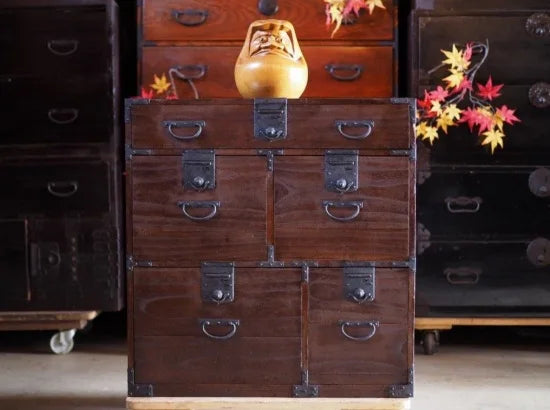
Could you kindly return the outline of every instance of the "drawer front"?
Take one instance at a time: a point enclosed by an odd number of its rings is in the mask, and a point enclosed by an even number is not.
[[[275,157],[275,200],[274,204],[276,260],[381,260],[392,261],[409,259],[409,159],[404,157],[360,157],[358,165],[358,191],[342,194],[326,191],[325,186],[325,156],[298,157]]]
[[[57,216],[66,215],[99,215],[108,213],[110,209],[109,196],[110,188],[109,165],[101,162],[82,162],[78,163],[66,162],[50,162],[31,165],[9,164],[5,163],[0,166],[0,179],[3,185],[0,201],[0,212],[3,216],[11,217],[23,215]]]
[[[324,396],[324,385],[340,384],[345,385],[376,385],[407,384],[408,369],[411,362],[408,345],[412,342],[408,333],[412,326],[412,314],[409,309],[409,295],[412,290],[411,276],[408,270],[400,269],[375,269],[375,296],[372,302],[358,303],[344,299],[342,270],[338,269],[312,269],[310,273],[310,301],[308,322],[309,334],[309,353],[310,383],[321,385],[320,392]],[[342,326],[342,322],[363,322],[360,326],[346,325]]]
[[[21,219],[4,220],[0,220],[0,279],[3,285],[0,289],[0,299],[9,302],[25,302],[29,300],[31,295],[30,290],[30,283],[27,252],[28,248],[28,224],[27,220]]]
[[[223,4],[215,0],[145,0],[143,6],[143,40],[162,41],[181,41],[222,40],[243,41],[249,25],[252,21],[270,18],[260,12],[257,0],[241,0]],[[278,0],[278,12],[273,17],[278,19],[292,21],[299,40],[330,40],[332,30],[325,28],[325,4],[316,0],[303,0],[299,2],[291,0]],[[390,2],[385,2],[386,10],[377,8],[371,17],[365,14],[354,24],[343,26],[334,38],[364,40],[392,40],[394,36],[394,24],[397,14]]]
[[[417,275],[417,304],[420,309],[427,307],[431,313],[474,312],[478,314],[517,313],[540,313],[544,311],[550,314],[550,259],[543,254],[544,250],[538,249],[542,238],[533,238],[522,242],[500,243],[496,242],[482,243],[461,243],[457,242],[433,243],[418,256]],[[537,258],[539,254],[544,257],[540,263]]]
[[[530,85],[540,81],[549,81],[550,65],[550,37],[534,35],[527,30],[529,20],[533,14],[532,12],[516,12],[512,15],[438,16],[418,16],[420,49],[418,55],[419,80],[421,84],[438,84],[442,78],[447,76],[447,72],[442,68],[429,76],[428,71],[440,64],[444,57],[440,50],[450,50],[453,43],[460,44],[470,41],[484,41],[488,39],[490,43],[490,50],[489,57],[478,73],[477,78],[484,81],[491,75],[497,83]]]
[[[181,156],[134,157],[132,161],[132,208],[133,230],[133,255],[136,260],[152,260],[157,265],[173,264],[196,267],[202,261],[257,261],[266,259],[266,204],[268,173],[265,156],[225,156],[215,155],[215,188],[200,192],[190,188],[184,188],[183,162]]]
[[[308,64],[309,78],[303,97],[390,97],[394,95],[395,72],[394,53],[392,46],[380,47],[355,47],[349,46],[335,47],[303,46],[302,50]],[[147,89],[152,82],[155,74],[168,73],[170,69],[179,67],[179,73],[185,78],[192,78],[200,98],[236,98],[240,97],[234,81],[234,67],[241,47],[197,46],[187,47],[143,47],[141,83]],[[180,79],[174,74],[177,95],[180,99],[194,98],[194,92],[188,81]]]
[[[107,73],[110,56],[110,48],[108,38],[110,31],[107,26],[107,17],[105,6],[95,6],[91,7],[54,7],[32,8],[0,8],[0,24],[3,28],[0,34],[0,46],[3,51],[3,57],[0,61],[0,75],[7,75],[16,73],[29,75],[33,74],[48,77],[97,75]],[[12,41],[16,38],[17,42]]]
[[[300,384],[301,278],[301,269],[249,269],[237,267],[235,273],[235,298],[233,302],[220,305],[202,301],[199,269],[136,269],[134,273],[135,343],[135,360],[136,382],[157,383],[184,383],[189,390],[191,385],[211,384],[210,395],[217,396],[223,395],[227,384],[249,385],[249,395],[255,385],[287,385],[289,396],[293,384]],[[202,326],[199,320],[205,318],[220,320],[238,320],[239,324],[235,327],[214,324]],[[227,338],[217,340],[214,336]]]
[[[220,102],[214,105],[199,101],[187,104],[167,105],[136,105],[132,107],[131,118],[131,132],[132,146],[138,149],[155,148],[268,148],[310,148],[326,149],[343,148],[366,149],[409,149],[409,109],[407,105],[369,104],[357,100],[352,104],[326,101],[322,104],[295,104],[291,101],[288,102],[287,137],[279,141],[268,141],[255,138],[252,120],[254,107],[251,102],[243,102],[239,105]],[[352,121],[373,121],[372,129],[361,127],[356,129],[343,127],[340,132],[335,120]],[[199,127],[192,125],[202,121],[204,124],[196,138],[188,138],[199,132]],[[189,126],[177,127],[177,121],[187,121]],[[341,131],[348,135],[362,137],[357,139],[346,137]],[[232,118],[231,125],[227,124],[227,118]]]
[[[430,239],[435,240],[446,238],[487,240],[523,238],[526,236],[550,234],[550,214],[548,210],[550,203],[550,168],[519,168],[514,170],[509,168],[467,168],[432,169],[430,176],[418,188],[418,206],[417,219],[430,233]]]

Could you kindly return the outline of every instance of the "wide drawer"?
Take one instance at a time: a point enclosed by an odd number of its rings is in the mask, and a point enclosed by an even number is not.
[[[0,62],[0,75],[19,74],[33,74],[45,77],[59,77],[69,75],[96,75],[107,72],[110,55],[109,35],[111,34],[107,27],[107,15],[105,6],[85,7],[0,8],[0,47],[2,51],[2,58]]]
[[[303,46],[302,50],[308,65],[309,73],[308,85],[302,97],[391,97],[397,92],[394,88],[396,71],[394,60],[394,51],[391,46],[369,47],[347,46],[335,47]],[[180,77],[192,79],[200,98],[235,98],[240,96],[235,84],[234,75],[235,63],[240,52],[240,47],[196,46],[187,47],[143,47],[142,55],[141,85],[147,89],[153,82],[154,75],[168,74],[171,68],[178,69]],[[175,74],[176,93],[179,98],[194,98],[194,92],[187,80],[182,80]]]
[[[249,396],[255,385],[286,385],[289,396],[292,385],[300,383],[301,318],[301,269],[259,269],[235,268],[234,301],[220,304],[202,300],[200,271],[196,269],[137,269],[134,273],[134,296],[135,366],[136,382],[153,383],[185,383],[188,390],[190,385],[211,384],[210,394],[214,396],[223,395],[227,384],[249,385]]]
[[[151,260],[160,265],[177,263],[186,266],[198,266],[199,262],[207,260],[228,261],[257,261],[266,259],[266,202],[268,175],[265,156],[231,156],[215,155],[215,188],[199,191],[184,186],[182,156],[135,157],[132,161],[132,189],[133,253],[136,260]]]
[[[486,240],[522,238],[533,235],[542,235],[550,233],[550,168],[436,168],[431,170],[425,181],[418,186],[418,204],[417,219],[429,233],[431,241],[445,238]]]
[[[270,141],[254,137],[253,113],[253,102],[248,100],[234,101],[218,101],[190,101],[186,103],[148,104],[136,104],[131,107],[131,141],[134,148],[303,148],[329,149],[334,148],[379,149],[409,149],[411,145],[409,134],[410,120],[409,106],[405,104],[372,103],[373,101],[358,100],[310,102],[306,100],[288,100],[287,137],[281,140]],[[344,121],[348,123],[363,121],[368,125],[338,127],[337,121]]]
[[[550,258],[544,255],[549,255],[550,243],[546,238],[534,238],[521,242],[459,243],[461,242],[432,243],[418,256],[417,267],[417,303],[419,313],[426,313],[426,309],[433,313],[461,314],[474,311],[476,315],[506,313],[522,313],[526,315],[543,311],[550,312]]]
[[[419,32],[418,42],[419,46],[418,61],[419,78],[420,84],[438,84],[442,78],[449,74],[442,68],[429,76],[428,71],[440,65],[444,57],[440,50],[450,50],[453,44],[463,44],[470,41],[484,41],[488,39],[490,43],[490,51],[488,59],[478,72],[477,79],[486,81],[490,74],[496,83],[515,84],[532,84],[539,81],[548,81],[550,69],[550,37],[535,34],[537,23],[533,12],[516,12],[510,14],[478,15],[441,15],[433,16],[420,14],[418,18]]]
[[[302,156],[296,157],[282,156],[275,158],[275,191],[274,214],[276,260],[369,260],[400,261],[409,259],[409,201],[410,161],[408,157],[370,157],[360,156],[358,160],[358,190],[344,193],[330,192],[325,188],[326,156]]]
[[[145,0],[143,4],[143,40],[160,41],[183,41],[222,40],[243,41],[250,22],[271,17],[259,12],[257,0],[235,0],[228,3],[221,3],[215,0]],[[317,0],[303,0],[298,2],[291,0],[278,0],[278,10],[272,18],[292,21],[299,40],[330,40],[332,30],[325,27],[325,4]],[[343,26],[334,38],[356,40],[393,40],[395,23],[397,14],[392,2],[384,2],[386,9],[377,8],[371,17],[364,12],[355,24]]]
[[[0,164],[0,179],[2,183],[2,194],[0,198],[0,214],[9,217],[24,215],[58,216],[63,215],[96,215],[108,213],[110,209],[109,196],[110,189],[109,174],[109,164],[102,162],[55,162],[39,162],[32,164],[6,163]]]

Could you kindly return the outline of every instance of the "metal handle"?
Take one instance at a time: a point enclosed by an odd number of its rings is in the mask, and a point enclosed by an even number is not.
[[[258,10],[263,14],[269,16],[274,15],[278,10],[278,1],[276,0],[258,0]]]
[[[77,192],[79,186],[78,182],[74,181],[51,181],[53,182],[48,182],[47,187],[48,192],[52,195],[60,198],[64,198],[69,197],[73,195]],[[59,191],[60,188],[66,190]],[[67,191],[66,188],[70,188]]]
[[[550,168],[538,168],[529,175],[528,183],[530,191],[536,196],[541,198],[550,197]]]
[[[540,82],[535,84],[530,87],[528,97],[531,105],[537,108],[546,108],[550,106],[550,83]]]
[[[477,213],[480,209],[482,198],[478,197],[457,197],[453,198],[449,197],[445,199],[445,201],[447,208],[450,213]]]
[[[201,327],[204,334],[209,337],[213,339],[222,340],[226,340],[232,338],[236,334],[237,328],[240,324],[240,321],[236,319],[199,319],[199,323]],[[226,327],[230,325],[231,329],[226,335],[221,336],[214,335],[207,331],[207,326],[215,326]]]
[[[179,98],[175,84],[175,77],[188,83],[193,92],[195,100],[200,98],[199,94],[193,80],[200,79],[204,77],[207,71],[207,65],[201,64],[197,64],[193,65],[180,65],[173,67],[169,69],[168,73],[172,87],[174,93],[176,98]]]
[[[379,326],[379,321],[367,321],[363,322],[357,321],[344,321],[340,320],[339,323],[342,334],[347,338],[354,341],[365,341],[371,339],[375,335],[376,331]],[[351,335],[346,331],[346,327],[367,327],[371,329],[370,333],[364,336],[360,337],[356,337]]]
[[[174,138],[180,140],[190,140],[198,138],[202,134],[203,130],[206,125],[205,121],[199,120],[201,121],[163,121],[163,126],[167,128],[170,135]],[[197,130],[194,134],[190,135],[179,135],[174,132],[174,128],[197,128]]]
[[[473,285],[478,283],[481,275],[482,271],[479,269],[468,267],[463,267],[459,268],[449,268],[445,269],[444,273],[448,282],[452,285]]]
[[[200,9],[188,9],[178,10],[174,9],[171,13],[172,16],[175,21],[180,24],[188,27],[197,26],[201,25],[206,22],[208,15],[208,10]],[[181,17],[190,17],[192,18],[189,20],[184,19]],[[199,19],[195,19],[198,15]]]
[[[71,39],[69,40],[49,40],[47,43],[47,47],[50,52],[58,56],[67,56],[72,54],[78,50],[79,41]]]
[[[217,213],[218,209],[220,206],[220,201],[181,201],[177,203],[178,207],[181,207],[183,214],[188,218],[194,221],[206,221],[212,219]],[[207,215],[203,217],[198,217],[191,215],[187,212],[187,207],[192,208],[212,208],[212,211]]]
[[[71,124],[78,118],[79,112],[78,110],[73,108],[61,109],[54,109],[56,108],[48,110],[48,117],[50,121],[56,124],[63,125]],[[69,116],[65,119],[60,119],[55,117],[58,116]]]
[[[358,140],[366,139],[372,132],[374,127],[374,120],[336,120],[335,125],[337,128],[339,133],[347,139]],[[359,128],[366,128],[365,132],[361,134],[357,135],[353,135],[346,133],[343,129],[344,127]]]
[[[525,28],[528,33],[536,37],[546,37],[550,36],[550,15],[543,13],[535,13],[528,18],[526,22]]]
[[[345,202],[331,201],[323,201],[323,206],[326,214],[333,219],[337,221],[343,222],[350,221],[354,219],[359,215],[360,211],[363,207],[363,201],[349,201]],[[329,210],[330,207],[339,208],[355,208],[355,211],[350,216],[344,217],[338,217],[332,214]]]
[[[356,64],[347,65],[343,64],[328,64],[324,67],[334,79],[341,81],[353,81],[359,78],[363,71],[363,66]],[[351,71],[352,73],[347,76],[337,74],[338,71],[343,72],[347,72]]]

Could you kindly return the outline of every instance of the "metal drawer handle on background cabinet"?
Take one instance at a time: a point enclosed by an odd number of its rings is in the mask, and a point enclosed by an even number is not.
[[[474,285],[478,283],[481,275],[482,274],[482,270],[478,268],[468,267],[460,267],[458,268],[449,268],[445,269],[444,273],[449,284],[454,285]]]
[[[370,339],[375,335],[376,331],[379,326],[379,321],[345,321],[341,320],[339,322],[341,333],[347,338],[354,341],[366,341]],[[347,332],[346,328],[353,328],[367,328],[370,330],[369,333],[364,336],[352,336]]]
[[[275,14],[278,10],[278,0],[259,0],[258,3],[258,10],[263,14],[267,16],[270,16]]]
[[[363,207],[363,201],[348,201],[344,202],[332,201],[323,201],[323,205],[325,213],[331,218],[337,221],[341,222],[345,222],[353,220],[359,216],[360,212]],[[355,209],[351,215],[344,217],[340,217],[336,216],[331,213],[330,208],[351,208]]]
[[[363,66],[356,64],[325,64],[325,70],[335,79],[341,81],[354,81],[360,77],[363,71]],[[339,74],[339,72],[344,73],[348,72],[351,73],[347,75]]]
[[[478,197],[457,197],[453,198],[447,197],[445,201],[447,209],[450,213],[477,213],[480,209],[482,198]]]
[[[206,121],[163,121],[163,126],[167,128],[170,135],[174,138],[180,140],[190,140],[198,138],[202,133],[206,125]],[[196,133],[189,135],[179,135],[174,132],[174,130],[179,128],[197,128]]]
[[[526,251],[528,260],[536,267],[542,267],[550,265],[550,240],[540,237],[535,239],[528,244]]]
[[[50,194],[56,197],[62,198],[66,198],[71,196],[75,194],[78,190],[79,186],[78,182],[74,181],[52,181],[47,183],[47,189]]]
[[[237,328],[240,324],[240,321],[235,319],[199,319],[199,323],[201,327],[203,333],[210,338],[218,340],[226,340],[232,338],[236,334]],[[207,329],[207,327],[232,327],[227,334],[220,336],[210,333]]]
[[[217,213],[218,209],[220,206],[220,201],[180,201],[176,204],[181,208],[184,215],[188,218],[194,221],[206,221],[212,219]],[[208,215],[200,217],[194,216],[188,213],[187,208],[211,208],[212,210]]]
[[[190,27],[197,26],[201,25],[206,22],[208,15],[208,11],[199,9],[189,9],[177,10],[173,9],[171,13],[174,20],[178,23],[184,26]]]
[[[78,40],[49,40],[47,43],[47,47],[50,52],[58,56],[67,56],[72,54],[76,52],[78,48],[79,42]]]
[[[77,109],[73,108],[59,109],[53,108],[48,111],[48,117],[50,121],[56,124],[61,125],[66,125],[75,122],[78,117],[79,113]]]
[[[203,78],[206,74],[208,66],[203,64],[193,64],[189,65],[180,65],[173,67],[169,69],[168,73],[175,97],[179,98],[175,84],[175,77],[188,83],[193,93],[195,99],[199,99],[200,97],[198,90],[194,84],[193,80],[197,80]]]
[[[539,108],[546,108],[550,106],[550,83],[539,82],[530,87],[529,92],[529,100],[532,106]]]
[[[374,126],[374,121],[370,120],[336,120],[335,125],[342,136],[348,139],[356,140],[360,140],[365,139],[372,133]],[[360,129],[365,128],[365,132],[355,135],[349,134],[344,131],[344,128],[356,128]]]
[[[550,197],[550,169],[546,168],[538,168],[530,174],[528,182],[530,191],[536,196],[541,198]]]
[[[550,37],[550,15],[543,13],[535,13],[527,19],[525,27],[527,32],[532,35],[536,37]]]

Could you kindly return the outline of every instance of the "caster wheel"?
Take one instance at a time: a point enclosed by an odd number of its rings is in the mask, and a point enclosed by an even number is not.
[[[74,341],[73,339],[77,329],[71,329],[66,331],[61,331],[53,335],[50,340],[50,348],[53,353],[58,354],[66,354],[72,351],[74,345]]]
[[[423,334],[423,339],[422,341],[424,353],[427,355],[433,355],[437,350],[438,340],[437,335],[435,331],[428,331]]]

